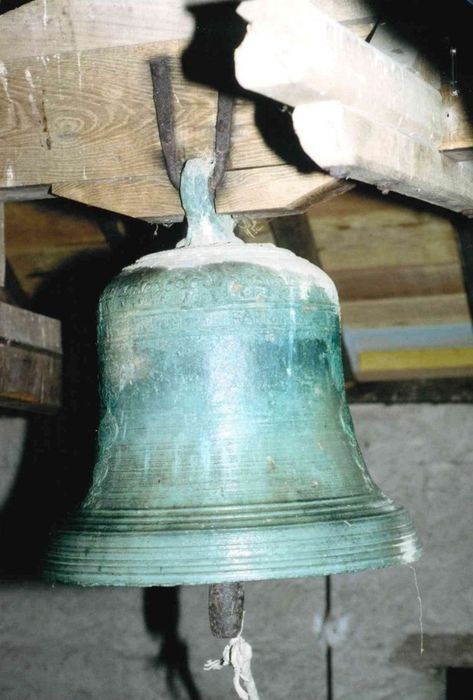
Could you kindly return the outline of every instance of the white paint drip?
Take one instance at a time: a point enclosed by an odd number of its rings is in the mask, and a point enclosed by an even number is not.
[[[61,86],[62,79],[61,66],[61,55],[59,54],[54,54],[54,57],[56,61],[57,67],[57,75],[59,91],[60,96],[62,99]]]
[[[81,56],[80,52],[77,52],[77,60],[78,74],[78,78],[79,90],[82,90],[82,84],[81,65]]]
[[[8,71],[4,63],[0,60],[0,82],[2,86],[9,105],[9,110],[12,110],[14,107],[13,101],[10,94],[9,90],[8,81]]]
[[[34,95],[30,93],[28,96],[28,102],[30,103],[32,115],[35,117],[39,117],[39,113],[37,107]]]
[[[13,186],[15,183],[15,175],[13,165],[9,162],[5,170],[5,175],[6,183],[7,187]]]
[[[129,272],[144,268],[157,269],[162,268],[167,270],[200,267],[217,263],[236,262],[258,265],[279,273],[284,279],[288,275],[297,275],[300,279],[300,292],[301,298],[307,298],[310,288],[314,286],[323,289],[330,301],[338,305],[338,295],[334,284],[327,274],[313,264],[289,251],[270,244],[235,245],[234,243],[215,244],[200,246],[191,246],[150,254],[139,259],[133,265],[126,267],[124,271]]]
[[[29,69],[27,67],[24,72],[25,77],[27,82],[31,89],[35,90],[35,85],[33,80],[32,75]]]
[[[48,20],[48,7],[47,0],[43,0],[43,15],[42,19],[43,27],[47,28]]]

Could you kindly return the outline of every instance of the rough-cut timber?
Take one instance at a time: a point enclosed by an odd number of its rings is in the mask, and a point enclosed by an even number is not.
[[[0,188],[13,189],[21,198],[21,187],[35,188],[49,182],[54,194],[125,214],[155,220],[174,220],[183,218],[179,198],[169,182],[164,166],[153,101],[153,90],[149,64],[155,56],[169,55],[173,93],[173,107],[177,153],[180,160],[211,155],[214,149],[217,108],[217,92],[184,78],[181,64],[183,43],[173,41],[129,47],[117,47],[20,59],[4,63],[0,83],[5,99],[0,101]],[[255,123],[255,104],[239,99],[234,108],[231,145],[226,175],[219,193],[222,210],[262,216],[268,212],[286,213],[329,195],[344,191],[347,187],[322,173],[305,173],[286,163],[266,142]]]
[[[319,9],[309,0],[294,0],[289,14],[284,0],[255,0],[240,4],[239,12],[250,24],[246,38],[236,51],[236,72],[238,80],[244,87],[295,107],[293,115],[295,130],[305,151],[318,165],[337,177],[347,177],[376,185],[384,191],[392,190],[469,215],[473,212],[473,170],[440,154],[438,149],[445,136],[447,118],[439,90],[433,84],[438,79],[432,72],[425,81],[413,72],[418,66],[413,56],[409,67],[392,58],[391,36],[377,38],[382,51],[362,40]]]
[[[194,26],[191,14],[186,11],[184,3],[177,0],[93,0],[34,0],[0,17],[0,55],[3,61],[21,57],[53,55],[68,51],[79,51],[83,50],[191,37]],[[19,39],[19,27],[21,27],[21,36]]]
[[[0,407],[12,408],[38,412],[53,412],[61,406],[61,341],[59,321],[0,302]]]
[[[304,149],[318,165],[338,177],[346,177],[376,185],[385,193],[391,190],[469,215],[473,215],[473,169],[469,163],[459,163],[439,153],[436,148],[409,136],[396,129],[376,122],[346,107],[337,100],[301,105],[293,113],[294,126]]]
[[[244,87],[295,107],[313,101],[337,99],[361,114],[369,115],[372,120],[392,127],[430,143],[439,143],[443,130],[443,118],[440,92],[388,56],[365,42],[320,10],[309,0],[294,0],[288,13],[286,0],[251,0],[240,5],[238,11],[251,25],[244,41],[236,51],[236,76]]]
[[[352,188],[352,184],[332,177],[322,172],[299,173],[294,166],[284,165],[227,171],[217,194],[217,211],[221,213],[238,214],[247,214],[253,217],[266,217],[274,215],[282,215],[304,210],[313,203],[334,197]],[[165,175],[142,177],[54,184],[52,188],[53,194],[87,204],[115,211],[125,215],[157,222],[164,221],[179,221],[183,219],[183,213],[178,194]]]

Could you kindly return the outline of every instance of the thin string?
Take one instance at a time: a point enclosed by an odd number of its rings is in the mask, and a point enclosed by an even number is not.
[[[424,639],[423,616],[423,611],[422,600],[420,592],[416,570],[414,566],[410,565],[409,564],[409,568],[413,571],[415,585],[419,607],[419,615],[420,639],[420,654],[422,655],[424,652]]]

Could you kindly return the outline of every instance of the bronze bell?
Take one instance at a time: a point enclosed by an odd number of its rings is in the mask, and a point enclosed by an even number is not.
[[[323,271],[292,253],[268,244],[246,245],[234,237],[231,217],[216,216],[208,196],[206,176],[199,161],[189,161],[184,169],[182,197],[190,228],[183,245],[171,251],[147,255],[122,271],[103,293],[99,306],[98,339],[102,412],[92,489],[81,507],[53,538],[46,569],[49,579],[86,585],[166,585],[212,583],[339,573],[414,561],[421,551],[407,512],[387,498],[372,481],[361,455],[346,401],[340,347],[339,305],[334,285]]]

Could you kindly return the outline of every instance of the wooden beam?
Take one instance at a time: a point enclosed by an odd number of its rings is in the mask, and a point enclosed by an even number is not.
[[[322,201],[343,193],[354,185],[336,179],[319,172],[300,174],[294,166],[285,165],[269,167],[227,171],[217,197],[217,212],[238,215],[246,214],[253,217],[264,217],[287,214],[296,211],[303,211],[316,201]],[[108,209],[130,216],[156,222],[165,221],[182,221],[183,213],[178,194],[164,175],[155,177],[132,178],[71,183],[60,183],[52,186],[52,192],[56,195],[94,206]]]
[[[3,61],[34,56],[44,56],[67,52],[179,39],[190,39],[194,31],[194,20],[187,8],[203,4],[209,4],[207,0],[120,0],[34,0],[0,17],[0,55]],[[318,7],[362,38],[366,38],[375,24],[376,18],[364,0],[313,0]],[[21,41],[18,40],[19,27],[21,27]]]
[[[294,0],[291,4],[291,12],[287,12],[287,0],[253,0],[241,3],[237,12],[251,24],[247,36],[235,52],[235,63],[237,79],[242,86],[294,107],[320,100],[338,100],[361,115],[368,115],[373,122],[385,125],[429,143],[439,143],[443,132],[443,120],[441,97],[437,90],[381,51],[363,41],[316,7],[310,0]]]
[[[237,79],[244,87],[295,107],[293,115],[294,126],[304,150],[318,165],[337,177],[346,177],[377,185],[383,191],[391,190],[470,215],[473,211],[473,170],[438,153],[439,145],[444,137],[447,119],[439,91],[397,60],[368,43],[362,41],[307,0],[294,0],[289,14],[284,0],[254,0],[240,4],[239,12],[250,24],[247,36],[235,53]]]
[[[213,151],[217,96],[214,90],[191,82],[184,77],[181,64],[182,42],[165,42],[131,47],[117,47],[17,60],[4,64],[1,85],[6,99],[0,102],[0,122],[3,126],[3,137],[0,142],[0,187],[11,188],[21,196],[21,187],[34,187],[50,182],[53,194],[125,214],[157,221],[181,220],[182,212],[178,196],[170,184],[164,167],[153,101],[149,62],[154,57],[165,54],[170,57],[174,96],[173,103],[178,154],[183,159],[208,155]],[[323,198],[345,191],[350,186],[319,172],[300,172],[295,166],[289,165],[267,144],[255,123],[255,104],[241,99],[235,105],[232,129],[232,143],[225,176],[218,202],[221,211],[259,216],[297,211]]]
[[[70,51],[79,52],[90,49],[189,38],[193,35],[194,24],[191,14],[186,11],[184,2],[177,0],[104,0],[34,0],[0,17],[0,55],[3,61],[34,56],[47,56]]]
[[[293,118],[295,128],[304,149],[317,164],[335,176],[349,178],[376,185],[384,193],[393,191],[438,205],[451,210],[461,212],[469,216],[473,214],[473,170],[468,163],[458,163],[440,153],[434,148],[397,130],[375,122],[335,101],[323,102],[301,105],[294,110]]]
[[[62,353],[60,322],[55,319],[0,302],[0,337],[2,341],[21,346],[32,347],[39,351],[58,355]]]
[[[0,188],[0,202],[17,202],[33,201],[45,199],[49,199],[53,197],[50,192],[50,186],[39,185],[37,186],[4,188]]]
[[[59,321],[0,302],[0,406],[10,408],[38,412],[55,412],[61,405],[61,342]]]

